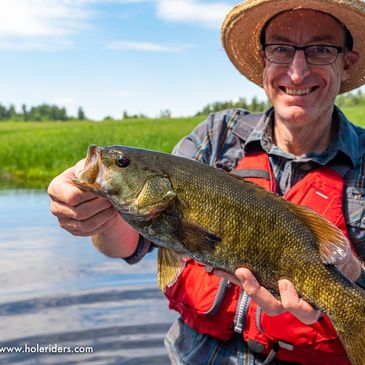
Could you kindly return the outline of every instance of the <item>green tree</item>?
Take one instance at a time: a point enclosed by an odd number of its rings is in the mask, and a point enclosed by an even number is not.
[[[78,109],[77,118],[79,120],[85,120],[86,118],[85,114],[82,108],[83,107],[79,107]]]

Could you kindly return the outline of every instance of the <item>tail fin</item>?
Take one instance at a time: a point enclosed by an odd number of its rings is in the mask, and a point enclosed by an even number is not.
[[[358,289],[362,291],[361,295],[363,299],[362,301],[361,308],[356,314],[355,318],[356,318],[353,328],[354,330],[345,332],[337,331],[338,335],[346,351],[348,357],[352,365],[365,365],[365,290]]]

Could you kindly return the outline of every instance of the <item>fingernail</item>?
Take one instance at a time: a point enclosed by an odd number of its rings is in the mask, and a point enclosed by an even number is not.
[[[282,291],[287,291],[288,289],[288,283],[285,281],[283,281],[279,283],[280,289]]]

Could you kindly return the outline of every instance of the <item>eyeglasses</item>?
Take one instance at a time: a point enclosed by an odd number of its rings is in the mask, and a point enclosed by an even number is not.
[[[317,65],[329,65],[335,62],[339,53],[342,53],[348,50],[347,48],[325,45],[311,45],[302,47],[298,46],[283,44],[267,44],[262,46],[262,50],[263,50],[265,54],[265,58],[269,61],[273,63],[280,64],[287,64],[291,63],[294,58],[296,51],[300,50],[304,52],[305,57],[308,64]]]

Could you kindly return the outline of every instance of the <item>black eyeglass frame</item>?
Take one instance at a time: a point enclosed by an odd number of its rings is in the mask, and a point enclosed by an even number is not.
[[[290,64],[293,60],[297,51],[299,50],[304,51],[304,55],[307,63],[313,65],[322,66],[334,64],[337,59],[338,55],[345,52],[349,50],[348,47],[342,47],[330,45],[319,44],[315,44],[304,46],[297,46],[288,44],[276,43],[271,43],[269,44],[265,44],[261,45],[261,48],[265,55],[265,59],[266,59],[270,62],[277,64]],[[311,62],[307,59],[307,55],[306,50],[312,47],[326,47],[334,49],[338,52],[337,53],[333,61],[329,63],[315,63]],[[268,58],[265,49],[270,46],[280,46],[289,47],[295,50],[294,51],[292,58],[288,61],[284,62],[277,62],[273,61]]]

